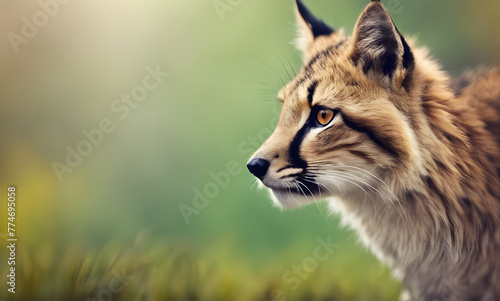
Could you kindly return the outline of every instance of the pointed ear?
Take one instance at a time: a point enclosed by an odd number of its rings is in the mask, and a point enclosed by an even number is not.
[[[408,45],[395,26],[391,17],[379,0],[373,0],[362,13],[356,25],[353,38],[354,43],[351,58],[356,65],[361,65],[366,74],[372,74],[379,76],[387,77],[392,81],[394,75],[398,68],[404,68],[411,73],[414,65],[414,58]]]
[[[296,42],[297,48],[305,54],[316,38],[323,36],[328,36],[336,31],[321,20],[315,17],[300,0],[296,0],[296,15],[298,27],[298,33],[299,35]]]

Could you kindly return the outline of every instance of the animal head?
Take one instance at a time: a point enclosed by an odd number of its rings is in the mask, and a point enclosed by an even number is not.
[[[419,157],[410,118],[410,95],[415,84],[414,76],[416,61],[414,53],[396,27],[388,12],[379,1],[371,1],[359,17],[352,36],[347,36],[341,31],[336,31],[314,16],[301,1],[297,0],[296,12],[299,31],[297,46],[303,53],[304,65],[293,80],[280,90],[278,97],[282,104],[279,121],[274,132],[249,160],[247,167],[271,192],[277,205],[289,208],[299,207],[320,198],[342,194],[362,188],[372,177],[367,177],[368,173],[375,177],[399,169],[407,169],[418,164]]]

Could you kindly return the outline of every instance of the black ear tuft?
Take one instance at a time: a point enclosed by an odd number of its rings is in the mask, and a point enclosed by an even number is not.
[[[314,16],[303,3],[301,0],[296,0],[298,11],[300,15],[311,31],[315,39],[316,38],[325,35],[327,36],[335,32],[335,30],[319,19]]]

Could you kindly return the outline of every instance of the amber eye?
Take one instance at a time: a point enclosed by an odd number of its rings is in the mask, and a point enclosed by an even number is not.
[[[317,119],[318,123],[322,125],[326,125],[333,119],[334,115],[334,111],[330,109],[322,109],[318,111],[317,115]]]

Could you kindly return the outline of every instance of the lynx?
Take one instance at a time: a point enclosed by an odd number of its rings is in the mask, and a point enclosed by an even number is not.
[[[275,204],[283,208],[297,208],[324,198],[333,212],[339,213],[344,224],[354,229],[360,238],[379,259],[390,267],[405,288],[402,298],[408,300],[500,300],[500,69],[494,68],[469,72],[454,80],[430,56],[428,51],[400,33],[389,14],[380,1],[372,0],[361,14],[351,36],[335,30],[314,16],[301,1],[297,0],[297,20],[299,29],[298,48],[302,51],[304,64],[294,79],[279,91],[278,97],[282,104],[279,121],[274,132],[249,160],[247,167],[270,191]]]

